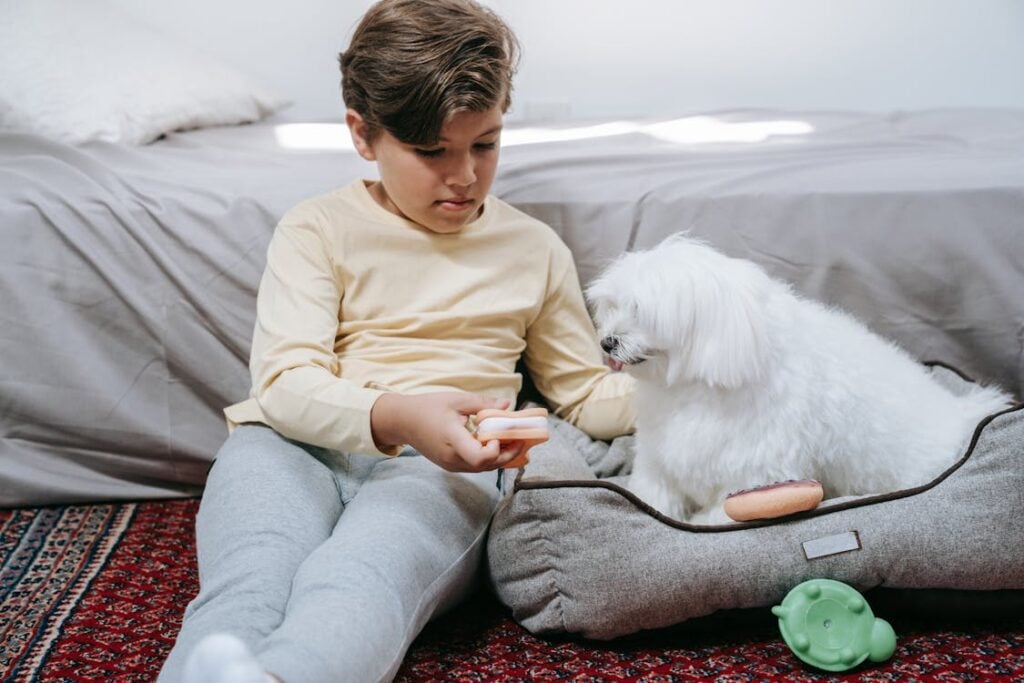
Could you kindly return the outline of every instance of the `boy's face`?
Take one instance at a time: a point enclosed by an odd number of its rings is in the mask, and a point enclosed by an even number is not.
[[[503,115],[501,108],[497,106],[485,112],[461,112],[456,114],[443,126],[439,142],[432,146],[407,145],[385,131],[380,131],[372,142],[366,138],[366,128],[361,116],[353,110],[348,110],[346,117],[357,150],[363,158],[377,162],[381,180],[369,188],[372,195],[387,210],[411,220],[433,232],[443,234],[456,233],[479,215],[494,178],[499,154],[499,146]]]

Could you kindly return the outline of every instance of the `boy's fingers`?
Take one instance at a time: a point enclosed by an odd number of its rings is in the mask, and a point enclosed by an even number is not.
[[[486,459],[479,464],[485,465],[487,470],[502,468],[519,456],[523,449],[525,444],[521,441],[514,441],[502,442],[496,439],[487,442]]]
[[[473,471],[485,471],[496,468],[498,459],[501,454],[500,447],[500,442],[496,440],[489,441],[485,444],[481,444],[473,440],[474,450],[469,452],[473,454],[463,459],[470,465]]]
[[[488,408],[507,409],[510,403],[509,399],[498,399],[491,397],[469,394],[467,394],[463,399],[458,408],[461,413],[468,416]]]
[[[502,444],[501,447],[500,455],[503,461],[506,462],[513,459],[519,455],[523,449],[524,441],[508,441]]]
[[[466,463],[475,466],[490,458],[498,457],[500,446],[498,440],[492,440],[482,445],[469,430],[463,430],[455,436],[453,446]]]

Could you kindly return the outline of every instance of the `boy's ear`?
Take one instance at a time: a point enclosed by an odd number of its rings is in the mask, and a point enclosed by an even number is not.
[[[376,156],[368,137],[368,128],[366,123],[362,116],[352,108],[346,110],[345,120],[350,132],[355,149],[363,158],[369,161],[376,161]]]

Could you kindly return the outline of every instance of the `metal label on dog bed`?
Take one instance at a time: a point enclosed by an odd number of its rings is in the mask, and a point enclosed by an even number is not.
[[[861,549],[858,531],[849,531],[803,542],[802,544],[805,555],[808,560],[818,559],[824,557]]]

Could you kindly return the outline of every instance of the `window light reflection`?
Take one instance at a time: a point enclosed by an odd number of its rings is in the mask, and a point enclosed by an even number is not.
[[[679,144],[736,143],[760,143],[771,137],[806,135],[815,130],[807,121],[783,120],[731,122],[707,116],[695,116],[653,123],[617,121],[593,125],[554,127],[508,127],[502,134],[502,147],[600,138],[636,134],[642,134],[662,141]],[[274,132],[278,146],[286,149],[304,151],[355,151],[346,125],[341,123],[292,123],[275,125]]]
[[[761,142],[773,136],[791,136],[808,134],[814,130],[811,125],[803,121],[787,120],[740,122],[727,122],[711,117],[698,116],[679,119],[642,126],[640,131],[660,140],[682,144],[693,144],[723,142]]]
[[[347,125],[340,123],[289,123],[274,126],[274,134],[278,146],[286,149],[304,151],[355,151]]]

